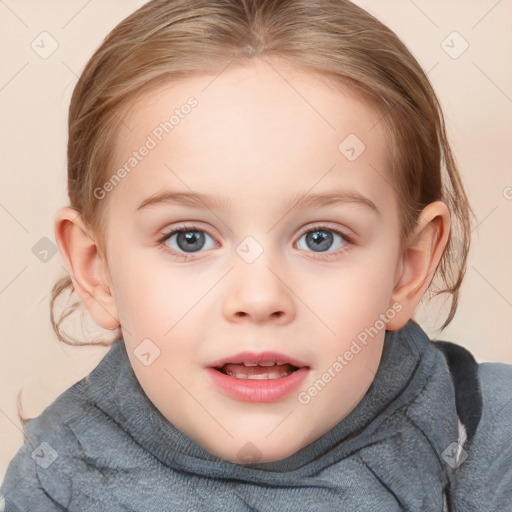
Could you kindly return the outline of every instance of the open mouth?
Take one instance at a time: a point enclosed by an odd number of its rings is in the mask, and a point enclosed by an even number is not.
[[[206,369],[215,388],[230,397],[240,401],[266,403],[279,401],[291,396],[304,381],[310,373],[311,367],[304,362],[288,355],[270,350],[258,353],[248,351],[231,355],[207,364]]]
[[[300,368],[289,363],[259,362],[261,363],[226,363],[219,367],[215,367],[216,370],[226,375],[240,379],[252,379],[256,380],[271,379],[277,379],[289,376]]]

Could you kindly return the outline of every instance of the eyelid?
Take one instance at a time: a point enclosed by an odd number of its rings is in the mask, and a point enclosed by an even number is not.
[[[178,232],[195,231],[203,232],[215,241],[216,246],[220,245],[211,234],[205,229],[193,224],[181,223],[183,224],[167,229],[164,233],[157,241],[159,246],[168,253],[170,252],[175,257],[181,259],[194,259],[204,251],[200,251],[196,253],[183,253],[177,252],[167,246],[165,242],[172,236]],[[319,222],[312,225],[308,225],[301,230],[299,235],[297,241],[307,233],[317,230],[330,231],[338,235],[345,240],[345,244],[342,248],[335,251],[322,253],[323,252],[316,253],[313,251],[306,251],[312,254],[316,254],[322,257],[336,256],[347,250],[349,246],[354,245],[354,238],[338,228],[330,226],[328,222]]]
[[[156,241],[160,244],[165,243],[172,235],[178,232],[195,231],[204,232],[214,240],[216,238],[208,232],[208,230],[193,224],[188,225],[186,224],[181,224],[181,225],[170,228],[161,232],[162,236]]]
[[[302,230],[294,246],[295,247],[303,236],[307,233],[314,231],[329,231],[334,233],[341,237],[345,242],[343,246],[333,251],[320,252],[310,251],[304,251],[315,258],[324,260],[339,257],[355,245],[356,245],[353,236],[347,234],[339,228],[330,226],[327,222],[321,222],[310,226],[308,226]]]
[[[311,231],[320,230],[331,231],[341,236],[348,242],[353,243],[353,237],[345,232],[339,228],[330,226],[328,223],[320,223],[322,222],[311,225],[313,226],[308,226],[302,230],[300,236],[302,236],[306,233]]]

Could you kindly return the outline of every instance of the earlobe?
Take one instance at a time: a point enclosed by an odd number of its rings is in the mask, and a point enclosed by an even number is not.
[[[436,201],[426,206],[418,217],[418,222],[414,232],[410,235],[407,247],[402,255],[397,267],[399,271],[390,304],[401,303],[401,311],[385,325],[387,330],[397,330],[404,326],[413,315],[414,310],[423,296],[431,282],[436,269],[442,256],[450,235],[450,218],[448,209],[442,201]]]
[[[120,325],[117,307],[111,283],[108,279],[109,274],[106,261],[102,256],[101,251],[86,226],[77,210],[67,206],[62,208],[57,212],[55,220],[55,236],[58,247],[71,278],[75,289],[94,321],[101,327],[105,329],[115,329]]]

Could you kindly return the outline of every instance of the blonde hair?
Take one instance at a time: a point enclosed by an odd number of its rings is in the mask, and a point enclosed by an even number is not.
[[[392,182],[400,199],[401,245],[402,251],[423,207],[437,199],[446,203],[451,215],[451,236],[441,260],[433,275],[441,281],[436,290],[432,281],[429,290],[432,296],[447,292],[452,298],[449,313],[441,329],[450,323],[456,311],[470,243],[470,207],[447,138],[443,115],[436,95],[424,71],[406,47],[392,31],[363,9],[346,0],[152,0],[125,19],[110,32],[88,62],[74,90],[69,109],[68,170],[68,191],[70,202],[95,233],[101,234],[105,202],[97,199],[93,193],[112,173],[108,172],[116,139],[123,127],[122,117],[139,96],[161,84],[170,83],[203,73],[217,73],[229,64],[241,65],[255,58],[274,57],[283,59],[300,68],[323,76],[328,81],[350,89],[370,103],[380,114],[391,142]],[[78,308],[79,301],[68,307],[56,321],[54,314],[55,301],[65,290],[74,291],[70,276],[65,276],[53,286],[50,308],[52,325],[59,339],[70,344],[79,342],[66,336],[61,329],[61,322]],[[454,247],[457,251],[457,258],[450,257]]]

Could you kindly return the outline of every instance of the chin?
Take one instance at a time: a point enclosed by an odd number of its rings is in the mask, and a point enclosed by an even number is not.
[[[272,462],[286,458],[297,452],[301,446],[283,446],[283,443],[276,445],[269,444],[267,440],[264,444],[258,438],[252,441],[248,440],[239,446],[235,445],[211,448],[206,448],[215,455],[223,459],[236,464],[244,464]]]

